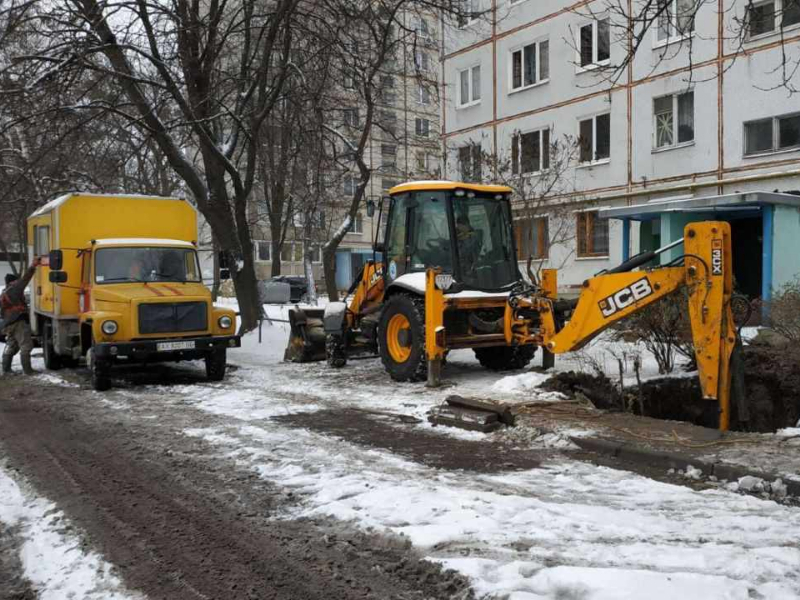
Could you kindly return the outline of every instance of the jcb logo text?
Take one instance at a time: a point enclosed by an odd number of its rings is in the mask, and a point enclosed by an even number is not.
[[[599,305],[601,312],[605,318],[608,318],[625,308],[653,294],[653,290],[648,279],[645,277],[641,279],[600,301]]]

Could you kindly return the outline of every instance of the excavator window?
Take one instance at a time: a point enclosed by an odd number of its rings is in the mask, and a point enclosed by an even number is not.
[[[418,194],[417,203],[411,214],[412,223],[411,234],[413,239],[409,242],[410,254],[410,270],[414,271],[432,267],[440,267],[446,272],[452,272],[452,250],[446,199],[446,194],[440,192]]]

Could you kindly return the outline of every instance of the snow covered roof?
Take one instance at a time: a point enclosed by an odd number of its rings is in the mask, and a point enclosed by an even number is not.
[[[194,244],[188,241],[162,238],[108,238],[95,240],[95,245],[101,246],[177,246],[195,248]]]
[[[62,205],[70,198],[74,196],[109,198],[131,198],[148,199],[171,200],[184,201],[180,198],[164,197],[148,195],[130,194],[100,194],[76,192],[72,192],[58,197],[50,201],[32,213],[31,217],[39,216],[45,214]]]

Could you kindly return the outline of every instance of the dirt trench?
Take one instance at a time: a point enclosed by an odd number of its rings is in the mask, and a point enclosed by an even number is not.
[[[800,351],[786,347],[779,348],[768,345],[755,344],[744,347],[743,353],[745,397],[748,419],[743,418],[736,406],[732,406],[731,429],[738,431],[773,432],[782,428],[795,426],[800,418]],[[717,427],[717,404],[703,399],[697,376],[652,379],[642,383],[641,392],[645,416],[667,420],[683,421],[710,428]],[[542,385],[544,389],[561,392],[570,396],[583,395],[598,408],[613,411],[630,409],[634,414],[641,414],[638,401],[639,390],[638,386],[626,387],[621,398],[618,384],[605,376],[576,372],[558,373]]]

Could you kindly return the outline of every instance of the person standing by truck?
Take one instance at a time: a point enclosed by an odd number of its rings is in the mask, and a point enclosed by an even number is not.
[[[3,332],[6,337],[6,343],[2,358],[2,374],[11,373],[11,366],[14,355],[19,351],[24,374],[29,375],[34,373],[31,364],[31,352],[33,347],[27,303],[25,297],[25,290],[33,276],[37,267],[42,263],[37,257],[21,279],[17,275],[7,274],[5,278],[5,289],[0,297],[0,308],[2,312],[3,326]]]

